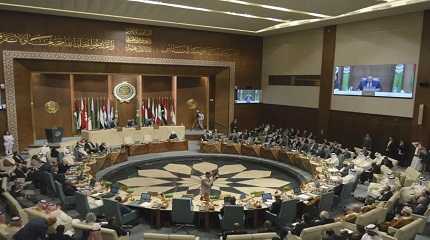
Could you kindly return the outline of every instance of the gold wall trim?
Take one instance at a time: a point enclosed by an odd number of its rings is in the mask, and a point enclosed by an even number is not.
[[[7,113],[8,129],[15,138],[16,139],[15,150],[19,148],[19,143],[17,121],[15,90],[14,67],[14,60],[17,59],[53,60],[62,60],[88,62],[120,63],[141,64],[172,65],[198,66],[213,67],[225,67],[230,69],[229,112],[229,121],[230,123],[234,116],[234,95],[233,91],[235,83],[235,63],[227,61],[214,61],[200,60],[178,59],[156,58],[135,57],[121,56],[95,55],[66,53],[44,52],[15,51],[3,50],[3,58],[4,76],[6,97]]]

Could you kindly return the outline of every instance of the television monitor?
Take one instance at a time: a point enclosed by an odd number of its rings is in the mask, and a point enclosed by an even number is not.
[[[254,89],[236,89],[235,96],[235,103],[241,103],[248,104],[257,103],[261,103],[262,99],[262,90]]]
[[[336,66],[333,82],[333,95],[362,96],[388,97],[401,98],[413,98],[414,86],[415,80],[416,64],[383,64],[381,65],[354,65]]]

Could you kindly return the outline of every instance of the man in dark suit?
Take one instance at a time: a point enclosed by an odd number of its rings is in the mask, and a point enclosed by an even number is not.
[[[228,235],[236,235],[247,234],[247,232],[246,231],[241,229],[241,227],[239,223],[234,223],[233,225],[234,229],[230,231],[227,231],[222,233],[222,236],[224,240],[226,239]]]
[[[362,78],[357,88],[362,91],[364,90],[371,91],[377,91],[375,92],[381,91],[381,84],[379,79],[378,78],[374,78],[371,76],[366,77],[368,78]]]
[[[108,219],[108,223],[106,224],[102,224],[102,227],[110,229],[115,230],[118,236],[125,236],[127,235],[127,231],[121,227],[121,226],[116,223],[117,222],[115,218],[113,217]]]
[[[300,235],[303,229],[315,226],[315,224],[312,220],[312,217],[308,213],[304,213],[302,216],[302,221],[297,223],[291,231],[291,233],[297,236],[301,236]]]
[[[73,238],[67,235],[66,236],[64,232],[65,230],[65,226],[63,225],[58,225],[55,233],[49,234],[48,239],[49,240],[73,240]]]
[[[391,158],[395,158],[396,156],[396,152],[397,146],[396,148],[395,143],[393,137],[389,137],[388,141],[386,145],[385,151],[385,155]]]
[[[274,201],[270,209],[270,212],[274,214],[279,215],[281,209],[282,201],[281,196],[279,195],[275,195],[275,203]]]
[[[47,236],[48,227],[52,225],[56,222],[56,218],[50,218],[47,220],[40,218],[36,218],[31,220],[13,236],[13,240],[45,240]]]
[[[377,200],[380,201],[388,201],[393,195],[393,193],[390,187],[391,186],[385,186],[383,190],[380,193],[380,195]]]
[[[323,225],[327,224],[334,223],[335,220],[332,218],[330,216],[329,212],[325,211],[321,211],[320,214],[319,219],[315,221],[315,225]]]

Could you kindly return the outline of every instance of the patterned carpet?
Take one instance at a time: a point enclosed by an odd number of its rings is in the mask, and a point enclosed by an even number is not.
[[[143,169],[137,169],[137,176],[127,176],[127,178],[115,179],[120,183],[128,187],[128,189],[139,194],[143,192],[176,193],[175,195],[186,194],[198,195],[201,183],[201,179],[205,172],[212,171],[217,169],[219,174],[213,185],[213,194],[229,195],[233,195],[238,197],[242,194],[249,194],[253,192],[269,192],[273,193],[284,186],[291,184],[292,180],[288,177],[279,173],[273,174],[271,170],[264,169],[260,166],[251,165],[244,163],[226,164],[217,162],[205,161],[197,161],[192,164],[188,162],[180,163],[169,163],[158,165],[148,166]]]

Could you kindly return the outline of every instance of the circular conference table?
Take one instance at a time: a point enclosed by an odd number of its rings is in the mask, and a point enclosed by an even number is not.
[[[251,144],[228,143],[216,141],[211,142],[207,141],[202,141],[200,144],[200,151],[203,153],[213,153],[234,154],[248,156],[259,157],[273,160],[281,162],[297,167],[314,175],[320,174],[322,171],[320,162],[316,161],[309,157],[297,151],[289,151],[282,148],[278,147],[267,148],[261,145]]]
[[[172,199],[183,197],[180,193],[176,194],[174,193],[171,197],[167,198],[163,197],[159,194],[153,193],[150,201],[141,203],[139,197],[132,197],[128,200],[122,203],[123,205],[141,210],[149,213],[152,224],[157,228],[161,228],[163,218],[168,218],[172,210]],[[198,215],[199,221],[205,230],[209,230],[211,223],[211,219],[217,219],[224,205],[224,199],[219,199],[211,200],[208,202],[200,200],[198,195],[192,198],[192,212]],[[236,203],[244,207],[245,214],[248,219],[252,219],[251,225],[254,227],[258,226],[262,222],[261,217],[271,204],[257,200],[261,197],[249,197],[245,199],[238,199]],[[90,196],[97,199],[106,192],[101,192]],[[125,198],[130,194],[120,190],[119,195]]]
[[[251,156],[232,154],[222,154],[182,152],[179,154],[173,152],[161,154],[149,154],[141,156],[131,157],[128,161],[119,163],[99,171],[95,177],[99,181],[106,179],[110,175],[119,173],[142,163],[149,163],[167,159],[170,161],[174,161],[178,159],[186,159],[190,157],[210,157],[215,160],[228,157],[241,159],[239,161],[247,161],[259,164],[266,164],[272,168],[281,169],[295,176],[300,183],[306,182],[312,179],[312,174],[304,170],[312,169],[316,173],[319,164],[315,164],[308,158],[298,153],[292,152],[283,152],[279,149],[278,153],[272,154],[267,156],[277,156],[289,158],[289,164],[279,161],[255,156]],[[140,194],[120,190],[119,194],[123,199],[128,198],[121,204],[149,213],[153,225],[158,228],[164,223],[164,219],[169,219],[172,209],[172,198],[183,197],[184,192],[175,192],[172,194],[162,196],[157,192],[151,193],[151,202],[140,203]],[[247,224],[256,227],[264,220],[264,212],[271,206],[271,202],[265,203],[261,201],[260,195],[254,196],[247,194],[246,198],[241,199],[240,195],[230,194],[236,197],[237,203],[243,206],[247,219]],[[199,196],[192,196],[193,210],[199,216],[199,220],[204,229],[209,229],[212,223],[211,219],[215,219],[224,205],[224,201],[222,197],[210,201],[210,203],[201,201]],[[287,192],[282,193],[284,199],[296,198],[292,190]],[[318,199],[319,195],[309,192],[307,196],[314,199]],[[255,152],[260,153],[269,150],[259,148],[254,146]],[[236,149],[241,146],[229,146],[226,143],[225,149],[232,148]],[[100,198],[101,193],[90,195],[95,198]],[[273,189],[272,195],[279,189]],[[309,200],[301,200],[307,204]],[[201,148],[206,147],[203,142]]]

